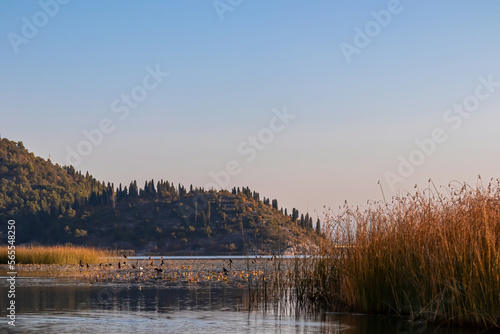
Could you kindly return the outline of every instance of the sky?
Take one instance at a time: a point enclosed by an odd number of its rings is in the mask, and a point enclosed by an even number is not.
[[[141,184],[150,179],[221,188],[247,186],[266,197],[278,199],[280,206],[322,217],[326,207],[335,211],[346,202],[353,206],[366,206],[368,201],[389,200],[394,196],[428,187],[430,178],[442,192],[452,179],[475,185],[479,174],[485,182],[500,175],[500,26],[498,1],[364,1],[250,0],[180,1],[99,1],[55,0],[23,1],[5,0],[0,2],[0,136],[23,143],[29,150],[62,165],[71,164],[103,181],[126,185],[135,179]]]

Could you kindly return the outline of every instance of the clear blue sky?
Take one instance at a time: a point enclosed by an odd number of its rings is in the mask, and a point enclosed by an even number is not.
[[[429,176],[443,186],[453,179],[475,182],[478,173],[485,178],[500,176],[500,87],[479,87],[480,92],[489,93],[469,115],[458,122],[456,112],[444,117],[446,110],[474,95],[481,78],[500,83],[500,3],[496,1],[351,1],[282,1],[244,0],[219,15],[212,1],[74,1],[54,6],[55,1],[0,1],[0,132],[3,137],[22,141],[35,154],[62,164],[67,164],[68,146],[75,149],[85,137],[81,132],[98,128],[101,120],[109,119],[114,127],[77,167],[103,180],[127,184],[135,178],[141,184],[151,178],[202,186],[211,182],[210,172],[225,170],[228,162],[234,159],[241,166],[240,174],[231,177],[229,187],[247,185],[264,196],[278,199],[281,205],[321,215],[323,205],[335,208],[346,200],[355,205],[382,198],[377,181],[381,180],[387,197],[401,189],[412,190],[415,182],[426,188]],[[112,102],[142,85],[149,68],[158,67],[170,74],[121,120],[111,107]],[[285,109],[296,117],[259,150],[251,162],[237,149],[269,125],[275,109]],[[435,128],[442,129],[447,140],[439,144],[406,176],[398,175],[399,157],[407,159],[418,148],[414,141],[428,139]],[[363,32],[372,27],[368,42],[347,60],[340,45],[356,46],[357,27]],[[383,24],[375,22],[372,11],[392,14]],[[401,178],[391,186],[387,178],[388,172]],[[38,30],[35,35],[26,24]]]

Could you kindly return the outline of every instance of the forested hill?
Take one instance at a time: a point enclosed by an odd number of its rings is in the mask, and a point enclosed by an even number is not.
[[[112,184],[98,181],[88,173],[83,174],[70,166],[61,166],[36,156],[25,149],[22,142],[14,142],[4,138],[0,140],[0,218],[4,223],[8,219],[16,219],[16,243],[64,244],[68,243],[122,249],[132,249],[139,253],[186,254],[244,254],[306,252],[315,246],[321,239],[319,220],[313,224],[312,218],[293,209],[289,216],[287,210],[279,209],[278,201],[260,197],[259,193],[252,191],[247,187],[235,188],[230,191],[218,191],[175,185],[167,181],[148,181],[140,188],[135,180],[125,186]],[[6,243],[6,224],[2,224],[0,243]]]

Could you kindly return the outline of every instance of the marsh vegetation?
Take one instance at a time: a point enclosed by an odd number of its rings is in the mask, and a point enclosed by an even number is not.
[[[90,247],[68,246],[20,246],[15,248],[15,252],[16,264],[49,264],[72,265],[76,265],[81,262],[86,264],[99,263],[112,256],[116,256],[115,252]],[[9,260],[7,246],[0,247],[0,264],[7,264]]]
[[[365,210],[346,207],[339,213],[328,217],[327,233],[331,236],[331,240],[323,244],[319,253],[309,259],[297,259],[292,281],[299,300],[311,300],[332,309],[395,315],[434,322],[444,322],[481,328],[500,327],[500,184],[498,180],[483,187],[479,178],[476,188],[465,184],[453,183],[440,192],[433,186],[412,195],[394,198],[391,203],[375,203]]]

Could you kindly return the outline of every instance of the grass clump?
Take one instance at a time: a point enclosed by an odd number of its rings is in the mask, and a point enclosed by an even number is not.
[[[430,189],[400,198],[395,198],[391,204],[382,203],[374,204],[364,210],[345,207],[340,214],[329,217],[328,232],[332,241],[323,247],[321,253],[308,264],[309,269],[298,271],[295,276],[298,294],[310,299],[319,300],[330,306],[361,312],[402,315],[427,321],[440,321],[481,328],[500,327],[500,181],[486,187],[478,186],[474,189],[465,184],[458,187],[448,187],[446,196]]]
[[[102,262],[104,258],[115,256],[113,252],[95,248],[75,246],[20,246],[15,248],[16,263],[25,264],[51,264],[72,265],[81,263],[88,264]],[[9,260],[7,247],[0,247],[0,264],[6,264]]]

